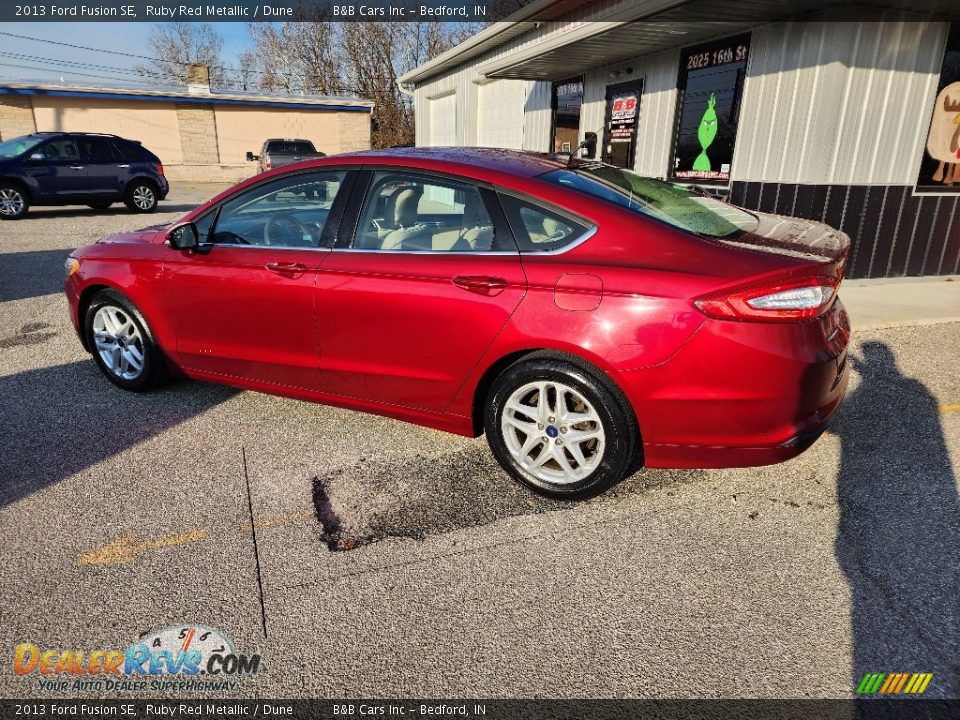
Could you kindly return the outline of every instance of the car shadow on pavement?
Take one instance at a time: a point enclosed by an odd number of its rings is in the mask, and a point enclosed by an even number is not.
[[[960,697],[960,502],[935,398],[921,382],[903,375],[890,348],[882,342],[866,342],[862,347],[863,360],[850,357],[861,379],[859,386],[848,395],[832,429],[840,438],[842,453],[838,481],[839,522],[835,547],[838,562],[850,585],[853,656],[851,674],[852,690],[857,688],[866,673],[934,673],[924,696]]]
[[[27,371],[0,378],[0,507],[19,500],[153,437],[226,401],[239,391],[221,386],[179,381],[152,393],[129,393],[114,387],[100,375],[92,359]],[[156,480],[161,480],[164,460],[159,458]]]
[[[70,252],[69,248],[52,250],[0,253],[0,302],[19,300],[51,294],[62,294],[64,290],[64,263]]]
[[[80,206],[69,206],[63,207],[49,206],[31,207],[27,215],[16,222],[21,223],[27,223],[32,219],[43,220],[66,218],[101,216],[107,217],[118,216],[140,216],[142,223],[136,227],[142,227],[154,224],[158,221],[151,220],[153,214],[138,213],[130,210],[121,203],[106,209],[97,209]],[[157,207],[156,213],[185,213],[194,209],[202,203],[168,203],[160,202]]]
[[[511,479],[498,465],[481,438],[460,450],[427,458],[407,458],[395,461],[363,461],[313,480],[313,500],[316,517],[321,527],[321,539],[331,551],[352,550],[388,538],[422,539],[466,528],[482,526],[510,517],[533,515],[575,507],[583,503],[557,501],[538,496]],[[642,473],[626,479],[602,495],[586,502],[601,503],[656,489],[672,492],[671,487],[693,482],[703,476],[703,472],[646,470]]]

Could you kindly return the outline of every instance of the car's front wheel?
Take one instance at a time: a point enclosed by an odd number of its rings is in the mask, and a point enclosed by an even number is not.
[[[124,389],[134,391],[145,391],[160,385],[166,378],[166,369],[162,355],[145,320],[139,310],[126,298],[114,290],[103,290],[95,295],[85,313],[85,331],[88,345],[100,370],[111,382]]]
[[[630,468],[638,433],[631,413],[608,387],[592,373],[577,365],[549,357],[520,360],[506,369],[494,382],[489,392],[484,421],[488,443],[501,466],[520,483],[540,494],[559,499],[574,500],[597,495],[622,480]]]
[[[158,199],[156,187],[148,181],[138,180],[130,184],[127,189],[124,201],[127,207],[135,212],[144,213],[151,213],[157,209]]]
[[[23,216],[27,211],[29,207],[29,201],[23,190],[15,184],[5,183],[0,183],[0,219],[17,219]]]

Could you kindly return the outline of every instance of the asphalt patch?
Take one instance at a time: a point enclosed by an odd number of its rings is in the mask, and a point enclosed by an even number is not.
[[[316,517],[321,527],[321,539],[332,552],[349,551],[389,538],[419,540],[465,528],[483,526],[505,518],[545,513],[573,507],[581,503],[559,501],[538,496],[511,479],[497,464],[482,441],[477,441],[473,447],[439,456],[387,461],[363,460],[333,473],[313,478],[313,499]],[[584,502],[610,502],[628,495],[694,481],[702,472],[642,471],[601,496]]]

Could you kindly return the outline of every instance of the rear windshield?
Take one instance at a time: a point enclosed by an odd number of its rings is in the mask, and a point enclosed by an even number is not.
[[[17,157],[25,153],[48,138],[40,137],[22,136],[0,143],[0,158],[12,158]]]
[[[601,164],[584,164],[567,169],[558,169],[544,174],[539,178],[612,203],[635,212],[658,219],[683,230],[699,235],[714,238],[732,238],[754,230],[758,224],[757,216],[687,187],[645,177],[623,169]]]
[[[267,152],[272,153],[308,154],[316,152],[314,146],[308,141],[284,140],[286,141],[272,141],[268,143]]]

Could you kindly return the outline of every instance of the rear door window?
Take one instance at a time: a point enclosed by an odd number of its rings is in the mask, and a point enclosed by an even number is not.
[[[503,233],[498,234],[480,191],[477,186],[455,180],[400,171],[381,171],[375,173],[362,211],[353,245],[355,249],[402,252],[479,253],[504,250],[517,252],[512,240]]]
[[[81,158],[86,162],[102,164],[106,164],[116,162],[117,158],[112,145],[108,139],[103,137],[92,137],[78,136],[77,141],[80,151]]]

